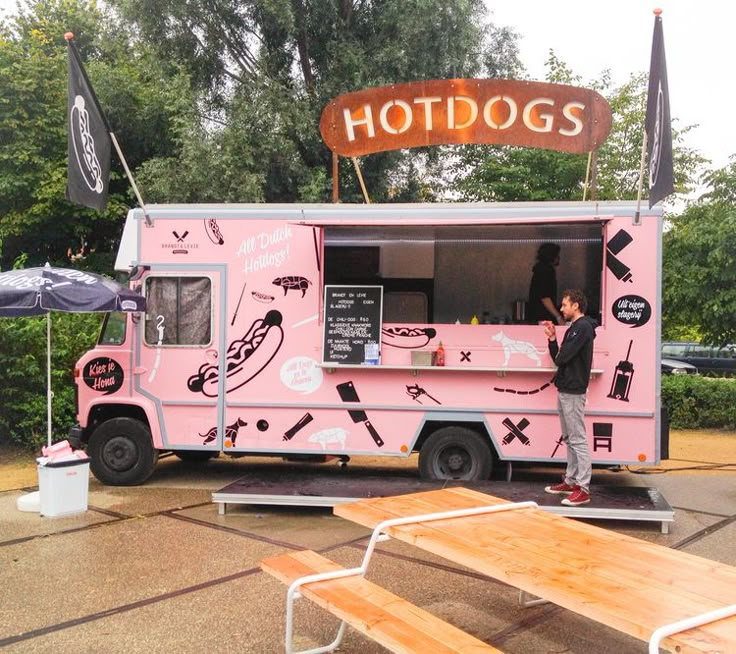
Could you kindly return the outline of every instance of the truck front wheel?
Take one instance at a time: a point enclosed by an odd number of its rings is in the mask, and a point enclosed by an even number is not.
[[[419,471],[422,479],[431,480],[481,480],[489,478],[492,470],[493,457],[488,442],[477,433],[467,428],[451,426],[442,428],[433,433],[422,446],[419,455]]]
[[[99,425],[91,435],[87,451],[91,459],[91,469],[96,478],[104,484],[119,486],[129,486],[141,484],[151,476],[158,458],[158,452],[153,446],[150,432],[147,426],[139,420],[126,417],[118,417],[106,421]]]

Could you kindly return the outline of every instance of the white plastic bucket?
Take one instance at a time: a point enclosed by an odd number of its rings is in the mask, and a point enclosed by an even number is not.
[[[54,517],[70,515],[87,511],[88,507],[89,467],[89,460],[77,460],[49,464],[37,467],[38,471],[40,502],[40,514],[49,517]]]

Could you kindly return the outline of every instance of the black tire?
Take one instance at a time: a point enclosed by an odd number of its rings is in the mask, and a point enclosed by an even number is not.
[[[188,463],[202,463],[219,456],[220,452],[218,451],[207,451],[193,450],[187,451],[184,450],[180,451],[175,451],[174,455],[182,461]]]
[[[91,435],[87,451],[90,456],[91,469],[96,478],[104,484],[116,486],[130,486],[142,484],[151,476],[158,459],[158,451],[153,446],[150,431],[146,425],[138,420],[126,417],[118,417],[106,421],[99,425]]]
[[[488,441],[474,431],[465,427],[449,426],[435,431],[422,445],[419,455],[419,470],[421,478],[427,480],[484,480],[490,477],[493,465],[493,455]]]

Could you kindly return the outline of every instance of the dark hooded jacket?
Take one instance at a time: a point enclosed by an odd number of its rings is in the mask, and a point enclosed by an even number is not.
[[[555,341],[549,341],[549,351],[558,369],[554,379],[555,385],[560,392],[572,394],[582,394],[586,393],[590,377],[593,353],[593,345],[597,323],[587,316],[583,316],[570,325],[566,332],[560,345]]]

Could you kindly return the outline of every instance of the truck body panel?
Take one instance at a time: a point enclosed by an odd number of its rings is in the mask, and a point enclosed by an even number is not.
[[[512,204],[378,205],[162,205],[147,208],[153,224],[147,227],[140,209],[129,212],[116,268],[137,271],[132,283],[147,296],[147,314],[127,317],[124,340],[117,344],[102,343],[79,360],[79,420],[83,428],[100,403],[131,403],[143,407],[156,449],[231,453],[406,456],[420,448],[431,427],[441,424],[469,424],[486,435],[500,460],[564,461],[553,380],[555,369],[542,328],[510,313],[525,298],[536,251],[541,242],[557,242],[563,248],[557,288],[582,287],[591,301],[591,314],[599,320],[586,407],[586,423],[594,464],[655,464],[660,458],[660,396],[659,386],[661,211],[645,211],[637,222],[634,203],[517,203]],[[381,285],[385,301],[378,366],[325,363],[323,349],[325,284]],[[110,383],[91,379],[89,362],[103,358],[113,360],[126,380],[110,393]],[[441,342],[445,350],[445,367],[421,365],[415,352],[432,353]],[[468,324],[487,309],[488,324]]]

